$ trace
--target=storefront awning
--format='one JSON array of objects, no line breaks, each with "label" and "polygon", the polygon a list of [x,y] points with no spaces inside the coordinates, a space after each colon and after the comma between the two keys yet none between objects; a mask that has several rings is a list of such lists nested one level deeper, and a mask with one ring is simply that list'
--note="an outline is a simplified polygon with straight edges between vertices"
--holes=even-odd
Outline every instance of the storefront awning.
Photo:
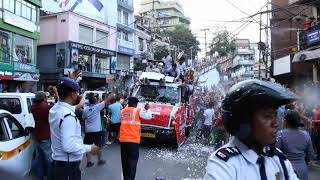
[{"label": "storefront awning", "polygon": [[292,61],[293,63],[296,62],[310,61],[311,60],[320,59],[320,48],[317,49],[311,50],[309,50],[301,51],[295,54]]}]

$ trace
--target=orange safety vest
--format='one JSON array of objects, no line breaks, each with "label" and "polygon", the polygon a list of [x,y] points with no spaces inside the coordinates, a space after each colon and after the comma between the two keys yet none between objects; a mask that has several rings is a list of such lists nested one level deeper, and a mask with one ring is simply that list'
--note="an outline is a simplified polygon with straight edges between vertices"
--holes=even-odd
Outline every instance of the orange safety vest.
[{"label": "orange safety vest", "polygon": [[140,112],[140,108],[129,107],[125,107],[121,112],[121,117],[120,136],[119,141],[122,142],[140,143],[141,133],[141,129]]}]

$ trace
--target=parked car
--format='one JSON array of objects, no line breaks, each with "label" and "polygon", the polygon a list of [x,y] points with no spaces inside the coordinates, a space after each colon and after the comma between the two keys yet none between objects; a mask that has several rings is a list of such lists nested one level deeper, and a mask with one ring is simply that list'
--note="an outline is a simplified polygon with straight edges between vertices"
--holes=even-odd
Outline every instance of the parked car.
[{"label": "parked car", "polygon": [[14,115],[9,112],[4,110],[0,110],[0,176],[6,175],[6,179],[21,179],[27,177],[31,169],[31,165],[35,146],[34,142],[31,138],[30,127],[23,128],[21,124],[14,116]]},{"label": "parked car", "polygon": [[0,109],[8,111],[13,114],[13,115],[20,123],[23,127],[24,128],[29,127],[33,127],[34,129],[35,125],[34,118],[31,112],[31,107],[33,103],[34,97],[35,99],[35,94],[31,93],[0,93]]}]

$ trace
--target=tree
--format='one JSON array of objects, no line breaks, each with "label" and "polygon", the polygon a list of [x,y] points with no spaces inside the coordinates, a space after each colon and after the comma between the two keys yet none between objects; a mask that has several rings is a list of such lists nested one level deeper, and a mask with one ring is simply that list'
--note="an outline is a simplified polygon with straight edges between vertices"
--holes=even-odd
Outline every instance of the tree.
[{"label": "tree", "polygon": [[166,56],[166,55],[168,51],[167,47],[165,46],[155,45],[154,50],[154,59],[157,60],[162,60],[163,57]]},{"label": "tree", "polygon": [[224,56],[228,56],[227,55],[235,50],[235,46],[234,39],[233,41],[230,37],[230,33],[226,30],[222,30],[217,32],[212,40],[211,48],[210,50],[210,54],[212,54],[219,53],[217,54],[221,57]]},{"label": "tree", "polygon": [[193,47],[192,58],[193,58],[198,54],[196,53],[200,50],[199,45],[199,43],[196,38],[192,33],[192,32],[189,27],[188,27],[184,25],[176,25],[173,30],[169,31],[166,33],[169,37],[170,41],[170,44],[175,46],[179,48],[179,50],[184,50],[187,57],[188,58],[190,58],[191,54],[190,48]]}]

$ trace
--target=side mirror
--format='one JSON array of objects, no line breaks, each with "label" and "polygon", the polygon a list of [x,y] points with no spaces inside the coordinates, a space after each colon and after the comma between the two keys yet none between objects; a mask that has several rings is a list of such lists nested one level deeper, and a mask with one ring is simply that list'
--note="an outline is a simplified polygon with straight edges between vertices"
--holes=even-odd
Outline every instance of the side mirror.
[{"label": "side mirror", "polygon": [[23,135],[26,136],[32,133],[34,129],[33,127],[26,127],[24,130]]}]

